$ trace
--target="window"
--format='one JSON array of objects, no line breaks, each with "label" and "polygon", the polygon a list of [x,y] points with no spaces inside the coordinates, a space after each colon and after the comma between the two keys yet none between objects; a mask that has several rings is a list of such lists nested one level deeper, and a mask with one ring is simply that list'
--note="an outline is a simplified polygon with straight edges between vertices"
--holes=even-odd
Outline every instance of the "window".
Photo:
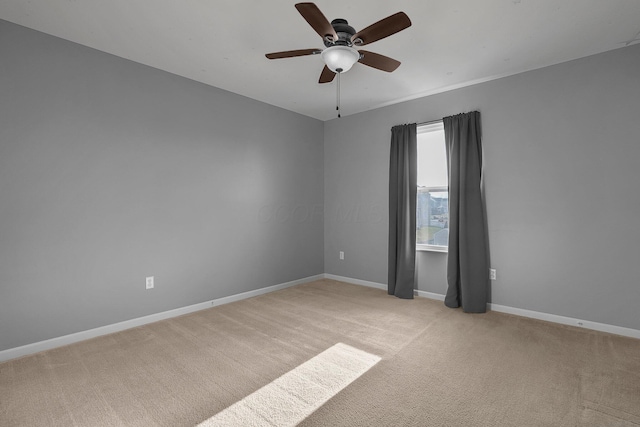
[{"label": "window", "polygon": [[418,168],[417,179],[417,220],[416,241],[418,250],[426,250],[446,252],[448,247],[449,228],[448,185],[447,163],[443,122],[417,126],[417,164]]}]

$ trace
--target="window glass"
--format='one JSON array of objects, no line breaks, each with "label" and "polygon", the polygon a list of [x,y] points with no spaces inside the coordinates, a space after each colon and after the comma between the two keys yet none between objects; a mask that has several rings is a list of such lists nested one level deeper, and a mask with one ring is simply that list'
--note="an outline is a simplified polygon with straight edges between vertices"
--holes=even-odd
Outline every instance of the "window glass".
[{"label": "window glass", "polygon": [[418,157],[417,192],[417,235],[416,242],[419,249],[427,250],[446,251],[448,246],[449,224],[447,164],[443,123],[436,123],[419,126],[417,130],[417,153]]}]

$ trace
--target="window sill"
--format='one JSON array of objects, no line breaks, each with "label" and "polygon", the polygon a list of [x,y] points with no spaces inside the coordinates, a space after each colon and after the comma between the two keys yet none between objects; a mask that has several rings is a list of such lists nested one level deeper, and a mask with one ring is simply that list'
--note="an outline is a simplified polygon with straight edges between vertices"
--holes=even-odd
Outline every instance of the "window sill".
[{"label": "window sill", "polygon": [[447,253],[448,251],[448,247],[441,246],[427,245],[423,245],[419,244],[417,245],[416,246],[416,251],[430,252],[434,252]]}]

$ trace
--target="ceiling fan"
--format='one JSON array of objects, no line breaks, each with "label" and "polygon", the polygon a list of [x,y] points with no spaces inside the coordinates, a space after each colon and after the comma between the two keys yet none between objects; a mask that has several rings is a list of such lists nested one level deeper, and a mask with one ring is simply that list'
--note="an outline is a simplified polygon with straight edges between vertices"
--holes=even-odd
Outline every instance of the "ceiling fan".
[{"label": "ceiling fan", "polygon": [[399,12],[381,20],[357,32],[348,23],[346,19],[334,19],[330,23],[315,4],[310,2],[295,4],[296,9],[315,31],[322,37],[326,49],[304,49],[278,52],[266,54],[267,59],[277,59],[320,54],[325,64],[319,79],[319,83],[329,83],[338,75],[347,71],[357,62],[382,71],[391,72],[399,67],[400,61],[372,52],[356,49],[394,34],[411,26],[411,21],[404,12]]}]

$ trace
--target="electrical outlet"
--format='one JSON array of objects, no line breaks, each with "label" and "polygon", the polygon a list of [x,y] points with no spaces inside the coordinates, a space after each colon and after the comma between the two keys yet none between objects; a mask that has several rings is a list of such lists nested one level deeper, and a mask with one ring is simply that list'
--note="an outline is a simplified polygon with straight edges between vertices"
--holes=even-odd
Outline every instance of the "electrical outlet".
[{"label": "electrical outlet", "polygon": [[339,258],[340,260],[344,260],[344,253],[345,252],[341,251],[339,253]]},{"label": "electrical outlet", "polygon": [[497,276],[497,272],[496,269],[490,268],[489,271],[489,276],[490,280],[496,280]]},{"label": "electrical outlet", "polygon": [[146,290],[154,288],[154,276],[148,276],[150,277],[146,277]]}]

